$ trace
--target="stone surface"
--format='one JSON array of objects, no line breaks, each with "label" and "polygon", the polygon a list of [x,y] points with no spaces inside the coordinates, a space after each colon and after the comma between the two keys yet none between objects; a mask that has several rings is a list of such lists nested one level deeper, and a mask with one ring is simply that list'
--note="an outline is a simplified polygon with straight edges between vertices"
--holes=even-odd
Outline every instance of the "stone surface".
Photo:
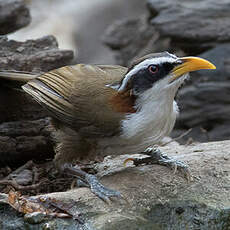
[{"label": "stone surface", "polygon": [[[44,229],[46,226],[55,229],[98,229],[102,230],[129,229],[141,229],[145,230],[156,229],[189,229],[193,230],[198,229],[228,229],[230,226],[229,220],[230,214],[230,200],[229,196],[230,188],[230,170],[229,166],[230,160],[230,141],[223,141],[183,146],[173,142],[166,146],[160,148],[164,152],[188,163],[190,167],[193,177],[193,181],[187,182],[178,171],[175,175],[168,169],[162,166],[154,165],[135,167],[128,165],[124,167],[123,162],[128,156],[107,157],[104,162],[98,165],[100,175],[105,175],[101,180],[103,184],[117,190],[121,191],[128,201],[128,204],[124,201],[114,201],[110,206],[94,196],[87,188],[79,188],[65,192],[48,194],[44,197],[50,197],[66,203],[75,204],[67,211],[78,216],[79,220],[57,218],[53,219],[48,219],[40,224],[32,225],[26,223],[27,229]],[[6,223],[3,217],[4,213],[0,212],[0,218],[2,221],[2,228],[8,230],[11,224],[17,221],[19,225],[24,221],[22,217],[17,217],[16,213],[11,210],[10,217]],[[5,214],[9,209],[5,204],[1,204],[1,208],[5,208]],[[7,201],[3,193],[0,197],[3,202]]]},{"label": "stone surface", "polygon": [[17,90],[13,90],[10,86],[12,86],[6,82],[2,82],[1,80],[0,93],[0,123],[6,122],[10,122],[22,120],[36,120],[48,116],[48,113],[34,100],[28,95],[26,94],[22,91]]},{"label": "stone surface", "polygon": [[203,82],[204,81],[211,81],[220,82],[223,80],[230,80],[230,54],[229,56],[230,50],[230,43],[223,43],[225,44],[218,45],[214,48],[201,54],[200,56],[210,61],[216,65],[217,69],[212,71],[204,70],[197,72],[198,73],[198,79],[201,78]]},{"label": "stone surface", "polygon": [[174,1],[168,0],[148,0],[148,6],[152,14],[151,24],[164,36],[172,38],[172,46],[177,46],[183,49],[187,53],[195,55],[204,51],[221,43],[230,41],[230,4],[228,0],[219,1],[211,0],[206,0],[201,2],[196,0],[192,0],[182,1],[178,0]]},{"label": "stone surface", "polygon": [[[194,84],[190,86],[182,88],[178,96],[181,96],[181,109],[182,111],[179,118],[183,125],[189,127],[194,127],[201,124],[205,125],[205,122],[209,123],[209,122],[213,121],[213,127],[217,123],[225,122],[230,120],[229,116],[230,108],[228,105],[230,102],[230,86],[228,81],[223,81],[219,82],[210,82]],[[210,126],[209,130],[212,128]]]},{"label": "stone surface", "polygon": [[230,116],[229,118],[230,111],[230,86],[229,82],[230,76],[230,60],[229,56],[230,48],[230,44],[222,44],[202,54],[201,57],[208,59],[216,65],[217,69],[213,71],[208,71],[204,70],[192,73],[191,76],[191,80],[178,92],[178,100],[181,112],[177,120],[176,128],[183,129],[182,132],[189,128],[193,128],[193,131],[183,140],[185,140],[191,137],[196,141],[213,141],[230,139]]},{"label": "stone surface", "polygon": [[39,39],[33,40],[28,40],[24,42],[19,42],[12,40],[8,40],[7,37],[0,37],[0,62],[1,70],[17,70],[29,72],[37,72],[35,73],[45,72],[65,65],[70,64],[73,57],[73,52],[69,50],[59,50],[57,42],[54,36],[46,36]]},{"label": "stone surface", "polygon": [[170,46],[170,39],[162,37],[159,33],[154,27],[155,26],[150,25],[146,17],[144,16],[135,19],[127,19],[116,21],[113,25],[109,26],[104,35],[102,41],[114,51],[117,64],[128,66],[133,59],[143,56],[150,53],[157,52],[161,52],[166,50],[173,53],[178,54],[182,54],[180,50],[176,48]]},{"label": "stone surface", "polygon": [[11,165],[18,166],[32,159],[46,159],[51,157],[54,155],[52,138],[51,138],[49,129],[50,121],[48,118],[41,119],[32,121],[24,121],[6,122],[1,124],[0,127],[1,132],[0,135],[0,156],[1,154],[0,162],[0,166]]},{"label": "stone surface", "polygon": [[23,27],[24,27],[30,23],[31,19],[29,11],[25,4],[25,1],[21,0],[0,0],[0,35],[2,35],[10,33],[15,31]]},{"label": "stone surface", "polygon": [[33,181],[33,174],[31,170],[25,169],[22,171],[17,175],[16,175],[15,179],[18,184],[21,185],[27,185],[32,183]]},{"label": "stone surface", "polygon": [[24,221],[30,224],[39,224],[44,221],[44,220],[46,216],[44,213],[39,212],[35,212],[33,213],[29,213],[24,215]]},{"label": "stone surface", "polygon": [[148,8],[150,13],[150,17],[146,11],[145,19],[148,17],[148,20],[138,17],[131,20],[126,19],[120,22],[116,22],[109,27],[104,37],[104,42],[111,48],[116,50],[116,57],[119,64],[127,65],[132,58],[151,52],[163,51],[166,50],[178,54],[182,54],[181,49],[185,53],[191,55],[196,55],[208,50],[216,46],[230,41],[230,14],[229,16],[230,5],[228,1],[226,0],[219,2],[212,0],[206,0],[201,3],[197,1],[187,0],[188,1],[152,0],[148,0]]}]

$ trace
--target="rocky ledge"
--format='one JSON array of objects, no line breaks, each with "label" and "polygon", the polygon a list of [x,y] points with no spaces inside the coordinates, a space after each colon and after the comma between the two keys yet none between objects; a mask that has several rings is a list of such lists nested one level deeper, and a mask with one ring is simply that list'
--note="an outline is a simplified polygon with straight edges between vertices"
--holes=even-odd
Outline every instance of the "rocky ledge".
[{"label": "rocky ledge", "polygon": [[48,194],[41,197],[43,197],[57,200],[71,206],[68,211],[77,219],[48,218],[43,214],[39,213],[20,215],[5,203],[7,199],[6,195],[1,194],[0,225],[2,229],[64,229],[63,226],[67,229],[98,229],[102,230],[123,229],[179,229],[228,229],[230,226],[229,217],[230,219],[230,170],[229,166],[230,160],[230,141],[221,141],[183,146],[173,142],[164,147],[159,148],[164,152],[188,163],[194,180],[189,182],[178,172],[175,174],[169,169],[162,166],[152,165],[137,167],[130,165],[124,167],[123,162],[128,156],[107,157],[103,163],[97,165],[102,182],[111,188],[121,191],[127,201],[115,201],[108,205],[96,197],[86,188],[77,188],[64,192]]},{"label": "rocky ledge", "polygon": [[0,35],[2,35],[10,33],[15,31],[29,24],[31,20],[29,9],[26,6],[25,1],[21,0],[1,0],[0,3]]},{"label": "rocky ledge", "polygon": [[150,13],[150,23],[158,30],[159,30],[162,36],[170,37],[172,41],[172,46],[178,46],[186,52],[195,55],[223,43],[230,42],[230,25],[229,14],[230,6],[229,1],[225,1],[205,0],[201,2],[189,0],[185,1],[175,0],[177,1],[163,0],[148,0],[148,6]]}]

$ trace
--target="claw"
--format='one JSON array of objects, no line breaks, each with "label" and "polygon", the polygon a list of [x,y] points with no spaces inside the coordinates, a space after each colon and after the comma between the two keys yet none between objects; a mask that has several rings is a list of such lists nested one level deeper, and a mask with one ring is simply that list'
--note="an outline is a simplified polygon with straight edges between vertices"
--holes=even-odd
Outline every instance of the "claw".
[{"label": "claw", "polygon": [[135,158],[127,158],[123,163],[124,166],[127,166],[127,163],[131,161],[134,162],[135,160]]},{"label": "claw", "polygon": [[177,166],[178,165],[174,164],[174,168],[173,173],[175,175],[177,171]]},{"label": "claw", "polygon": [[111,203],[111,198],[114,197],[121,199],[122,198],[123,200],[123,197],[120,192],[107,188],[99,182],[96,176],[87,173],[78,168],[75,168],[70,165],[65,165],[64,168],[64,172],[75,176],[78,178],[78,185],[80,181],[80,185],[86,187],[87,187],[97,196],[105,202],[109,204]]},{"label": "claw", "polygon": [[122,198],[121,193],[117,191],[107,188],[99,182],[96,176],[88,174],[86,177],[86,179],[88,183],[90,186],[91,191],[101,199],[107,203],[109,204],[111,203],[110,198],[115,197],[120,198],[118,199]]},{"label": "claw", "polygon": [[158,164],[163,165],[169,167],[173,169],[173,173],[174,175],[177,171],[178,170],[182,171],[186,178],[188,182],[191,182],[192,181],[192,177],[189,169],[187,165],[181,161],[172,159],[165,154],[161,153],[162,152],[158,149],[152,148],[147,148],[143,153],[149,156],[145,158],[129,158],[125,160],[123,164],[126,166],[127,162],[132,161],[133,161],[134,165],[137,166],[141,164]]},{"label": "claw", "polygon": [[188,168],[184,170],[184,173],[186,178],[189,183],[193,181],[193,176],[191,174],[190,170]]}]

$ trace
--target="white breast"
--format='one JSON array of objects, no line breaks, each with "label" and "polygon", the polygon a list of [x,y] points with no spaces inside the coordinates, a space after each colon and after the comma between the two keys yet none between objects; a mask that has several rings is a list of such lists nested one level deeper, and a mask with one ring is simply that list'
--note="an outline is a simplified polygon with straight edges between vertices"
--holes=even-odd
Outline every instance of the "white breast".
[{"label": "white breast", "polygon": [[178,108],[174,98],[171,93],[167,94],[158,92],[157,95],[152,93],[151,89],[137,101],[137,109],[138,107],[138,103],[141,104],[140,109],[135,113],[127,115],[125,120],[122,121],[122,126],[123,130],[122,137],[128,141],[133,142],[136,147],[139,146],[141,148],[146,148],[155,144],[162,140],[163,138],[171,132],[174,126],[177,114],[178,114]]}]

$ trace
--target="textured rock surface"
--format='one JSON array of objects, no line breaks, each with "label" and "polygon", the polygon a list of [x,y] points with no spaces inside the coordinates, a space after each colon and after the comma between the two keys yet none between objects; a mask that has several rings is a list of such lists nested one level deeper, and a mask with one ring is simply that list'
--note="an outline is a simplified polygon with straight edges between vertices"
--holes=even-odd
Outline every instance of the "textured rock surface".
[{"label": "textured rock surface", "polygon": [[39,39],[33,40],[28,40],[24,42],[19,42],[12,40],[8,40],[7,37],[0,37],[0,65],[2,70],[6,69],[13,70],[17,70],[29,72],[43,72],[69,64],[73,57],[73,52],[69,50],[59,50],[58,45],[56,39],[52,36],[46,36]]},{"label": "textured rock surface", "polygon": [[178,0],[174,1],[168,0],[148,0],[148,6],[153,15],[152,16],[151,23],[156,29],[160,31],[161,35],[169,37],[172,39],[172,46],[178,46],[187,52],[194,55],[206,50],[217,45],[217,44],[230,41],[230,4],[228,0],[219,1],[211,0],[206,0],[201,2],[196,0],[195,1],[191,0],[183,1]]},{"label": "textured rock surface", "polygon": [[[0,211],[1,227],[8,230],[13,223],[22,226],[27,226],[27,229],[43,229],[47,226],[54,227],[49,229],[66,229],[98,229],[102,230],[121,229],[142,229],[146,230],[155,229],[208,229],[212,230],[217,229],[228,229],[230,226],[229,222],[230,212],[230,200],[229,196],[230,188],[230,167],[229,169],[230,157],[229,151],[230,145],[230,141],[199,144],[188,146],[181,146],[174,142],[167,146],[160,148],[165,152],[187,162],[190,166],[193,177],[193,182],[187,182],[178,172],[174,175],[166,167],[155,165],[142,166],[137,168],[130,166],[124,168],[123,161],[129,156],[109,157],[103,163],[98,165],[100,175],[108,174],[101,179],[105,185],[118,190],[126,197],[129,203],[124,202],[113,202],[112,205],[107,205],[97,198],[86,188],[80,188],[65,192],[49,194],[46,197],[52,197],[65,203],[69,203],[74,204],[69,212],[77,215],[84,224],[79,223],[77,220],[67,219],[44,219],[42,223],[33,225],[29,224],[23,217],[18,217],[15,212],[5,204],[1,204],[1,210],[5,209],[5,215]],[[7,212],[9,212],[7,221],[3,221]],[[0,197],[3,202],[4,200],[3,193]]]},{"label": "textured rock surface", "polygon": [[29,24],[31,20],[28,8],[26,6],[24,1],[22,0],[0,0],[0,35],[2,35],[10,33],[15,31]]},{"label": "textured rock surface", "polygon": [[153,27],[149,27],[146,23],[146,21],[143,17],[142,19],[133,19],[120,21],[116,22],[109,27],[106,31],[105,35],[103,36],[103,40],[105,44],[115,51],[118,51],[115,56],[118,63],[119,64],[127,66],[132,59],[137,56],[141,55],[139,51],[143,52],[143,50],[147,52],[151,50],[155,41],[158,39],[159,35],[154,29]]},{"label": "textured rock surface", "polygon": [[148,21],[147,21],[146,17],[141,17],[137,19],[127,19],[116,22],[109,27],[106,31],[103,37],[103,42],[108,46],[115,51],[115,56],[117,63],[125,66],[129,65],[131,60],[135,58],[153,52],[158,52],[164,50],[170,51],[171,49],[169,46],[169,40],[164,38],[160,37],[159,33],[155,30],[153,26],[149,25]]},{"label": "textured rock surface", "polygon": [[53,148],[53,144],[50,136],[50,132],[48,128],[50,123],[48,118],[44,118],[46,119],[42,119],[31,121],[23,121],[7,122],[0,124],[0,166],[11,165],[19,165],[24,163],[29,160],[34,159],[46,159],[51,157],[54,155]]},{"label": "textured rock surface", "polygon": [[200,71],[191,74],[191,81],[180,90],[178,95],[178,99],[181,111],[176,128],[184,128],[186,129],[191,128],[195,129],[184,139],[191,137],[197,141],[212,141],[229,139],[230,135],[230,116],[229,118],[230,110],[230,86],[229,82],[230,76],[230,55],[229,57],[230,48],[230,44],[222,44],[202,54],[201,57],[205,58],[213,62],[217,67],[217,69],[213,71]]},{"label": "textured rock surface", "polygon": [[213,71],[204,70],[197,72],[199,73],[198,78],[199,80],[201,77],[202,81],[212,81],[219,82],[223,80],[230,80],[230,43],[225,43],[220,45],[219,45],[212,49],[201,54],[201,57],[205,58],[209,60],[217,66],[217,69]]},{"label": "textured rock surface", "polygon": [[[15,90],[11,89],[13,88],[9,88],[1,86],[0,89],[0,123],[7,122],[23,120],[36,120],[48,116],[47,112],[34,100],[28,95],[26,95],[23,91]],[[4,84],[4,86],[6,85],[8,84]],[[1,84],[3,84],[2,81]]]},{"label": "textured rock surface", "polygon": [[[49,123],[49,119],[40,119],[48,116],[47,112],[36,102],[29,97],[22,91],[18,91],[5,87],[10,83],[1,81],[0,94],[0,143],[1,141],[0,150],[1,157],[0,162],[1,165],[10,164],[10,165],[15,164],[19,165],[27,161],[27,160],[36,158],[39,159],[50,157],[53,153],[52,145],[49,137],[49,133],[46,129]],[[73,52],[69,50],[59,50],[56,40],[53,36],[48,36],[35,40],[29,40],[24,42],[20,42],[9,40],[5,37],[0,38],[0,62],[1,70],[15,70],[31,72],[44,72],[69,64],[73,57]]]},{"label": "textured rock surface", "polygon": [[149,21],[141,19],[126,20],[122,22],[115,23],[111,26],[109,28],[105,35],[104,41],[110,48],[118,50],[117,57],[119,63],[126,64],[128,59],[129,60],[144,53],[166,50],[174,52],[182,49],[186,53],[192,55],[196,55],[201,53],[222,43],[229,42],[230,40],[230,14],[229,16],[230,5],[228,0],[217,2],[214,0],[208,0],[201,2],[189,0],[187,1],[153,0],[148,0],[148,7],[150,14]]}]

